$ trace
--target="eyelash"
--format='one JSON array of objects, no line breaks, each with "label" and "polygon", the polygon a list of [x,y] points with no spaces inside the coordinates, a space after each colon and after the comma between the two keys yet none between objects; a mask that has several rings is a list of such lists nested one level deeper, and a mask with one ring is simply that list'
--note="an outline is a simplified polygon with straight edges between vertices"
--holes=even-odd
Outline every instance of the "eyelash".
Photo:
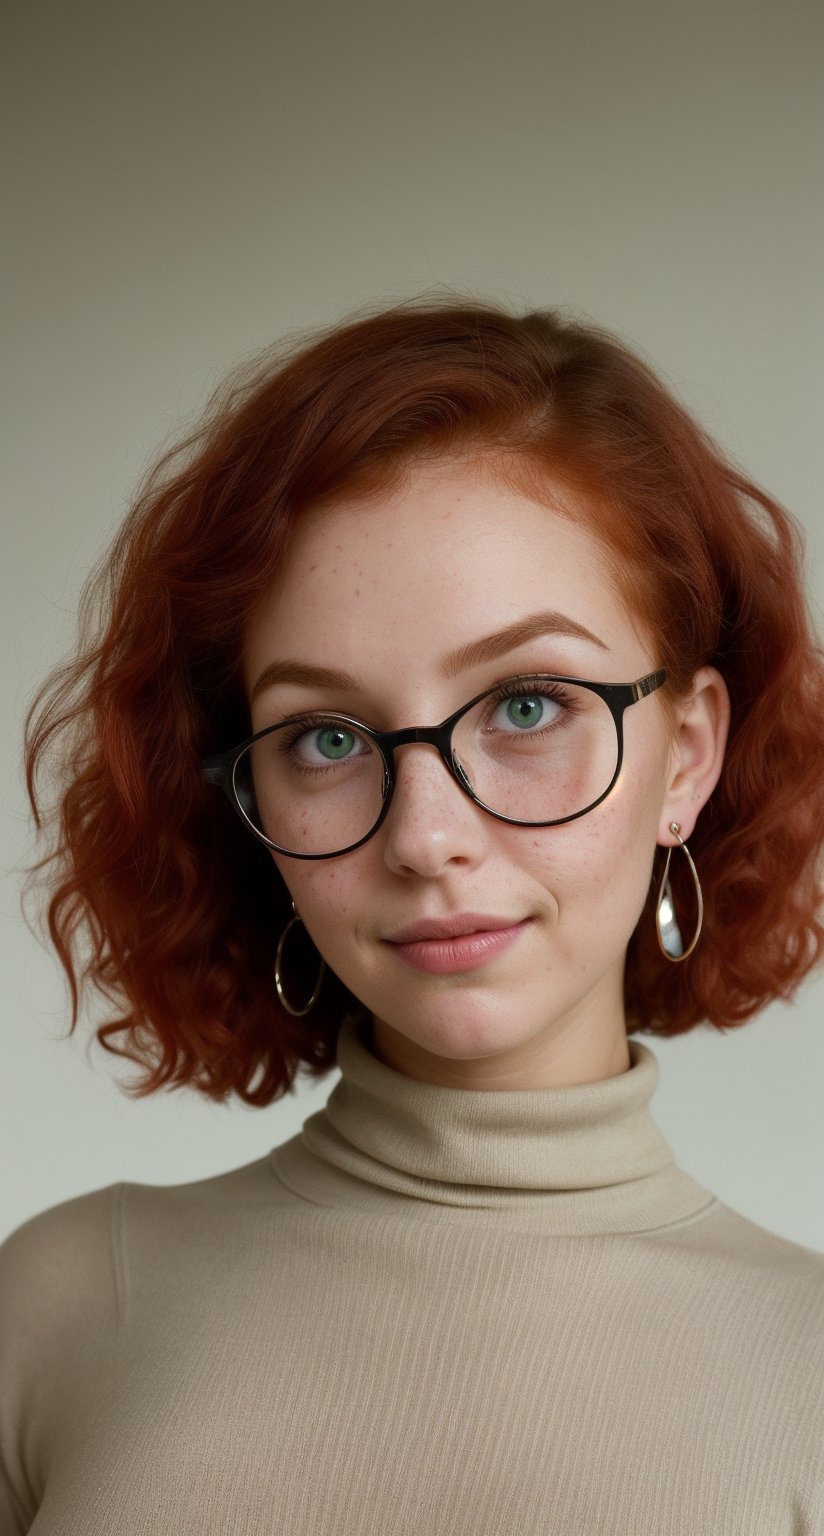
[{"label": "eyelash", "polygon": [[[488,696],[489,710],[507,698],[536,696],[547,697],[560,704],[564,704],[568,712],[573,713],[575,707],[570,696],[561,684],[542,682],[536,686],[531,686],[527,680],[501,682]],[[292,728],[283,732],[281,750],[287,753],[301,736],[320,726],[329,723],[331,715],[320,711],[313,711],[301,716]]]},{"label": "eyelash", "polygon": [[303,735],[308,734],[311,730],[327,724],[332,723],[332,716],[319,712],[311,712],[304,716],[290,729],[285,730],[282,734],[282,751],[287,752]]},{"label": "eyelash", "polygon": [[556,702],[565,704],[568,709],[572,708],[571,697],[561,684],[542,682],[536,686],[531,686],[526,680],[520,683],[506,682],[499,685],[489,696],[489,704],[496,704],[508,698],[515,697],[530,697],[534,696],[547,697]]}]

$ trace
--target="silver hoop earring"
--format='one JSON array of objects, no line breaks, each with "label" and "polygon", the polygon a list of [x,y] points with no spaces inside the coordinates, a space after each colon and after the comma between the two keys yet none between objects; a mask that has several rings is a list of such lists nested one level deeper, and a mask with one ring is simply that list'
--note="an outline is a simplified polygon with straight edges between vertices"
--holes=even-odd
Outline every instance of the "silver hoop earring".
[{"label": "silver hoop earring", "polygon": [[673,849],[669,848],[659,889],[656,911],[656,928],[659,946],[666,959],[677,963],[687,958],[694,950],[701,932],[703,917],[703,903],[701,887],[694,862],[685,842],[680,835],[680,823],[671,822],[668,829],[676,836],[689,864],[696,891],[698,916],[696,929],[689,947],[684,949],[681,933],[676,919],[669,876],[670,859]]},{"label": "silver hoop earring", "polygon": [[316,1003],[321,989],[326,969],[326,965],[322,958],[316,984],[311,996],[305,1006],[301,1008],[296,1008],[291,1005],[286,998],[281,979],[280,968],[284,945],[288,933],[295,923],[302,921],[292,900],[292,907],[294,915],[289,921],[281,934],[277,947],[274,965],[274,976],[278,996],[283,1006],[290,1015],[297,1017],[305,1016]]}]

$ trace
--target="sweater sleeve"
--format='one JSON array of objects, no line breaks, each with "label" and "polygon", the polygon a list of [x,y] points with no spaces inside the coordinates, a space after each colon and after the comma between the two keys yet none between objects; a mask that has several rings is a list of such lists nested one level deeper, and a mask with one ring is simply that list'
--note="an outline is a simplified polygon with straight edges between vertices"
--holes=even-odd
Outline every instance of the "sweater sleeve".
[{"label": "sweater sleeve", "polygon": [[97,1348],[117,1322],[118,1296],[113,1222],[122,1185],[112,1185],[70,1199],[33,1216],[15,1229],[0,1245],[0,1531],[3,1536],[21,1536],[30,1529],[41,1501],[51,1461],[59,1447],[60,1425],[71,1419],[72,1407]]}]

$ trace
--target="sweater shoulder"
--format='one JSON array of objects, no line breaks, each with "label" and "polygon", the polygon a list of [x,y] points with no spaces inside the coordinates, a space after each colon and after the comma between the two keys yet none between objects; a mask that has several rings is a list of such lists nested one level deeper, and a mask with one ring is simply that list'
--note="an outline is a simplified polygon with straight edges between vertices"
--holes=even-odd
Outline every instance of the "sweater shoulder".
[{"label": "sweater shoulder", "polygon": [[[824,1284],[824,1252],[790,1239],[757,1222],[717,1196],[700,1219],[680,1229],[690,1244],[705,1251],[710,1257],[713,1253],[754,1269],[795,1275],[814,1284]],[[661,1233],[680,1230],[663,1228]]]},{"label": "sweater shoulder", "polygon": [[22,1334],[31,1339],[50,1331],[62,1319],[82,1313],[99,1317],[114,1310],[117,1291],[117,1225],[123,1184],[112,1184],[64,1200],[27,1218],[0,1243],[0,1357],[9,1340]]},{"label": "sweater shoulder", "polygon": [[662,1229],[649,1235],[655,1248],[666,1252],[682,1273],[696,1273],[704,1293],[739,1298],[742,1327],[746,1327],[747,1318],[764,1306],[775,1320],[775,1327],[786,1336],[788,1342],[797,1341],[808,1361],[824,1373],[824,1253],[775,1232],[717,1198],[698,1220]]},{"label": "sweater shoulder", "polygon": [[124,1237],[133,1221],[158,1235],[188,1214],[195,1224],[207,1214],[231,1213],[236,1218],[265,1201],[270,1205],[279,1188],[271,1175],[268,1157],[263,1157],[241,1167],[190,1182],[166,1185],[119,1181],[61,1201],[27,1218],[0,1243],[0,1361],[4,1360],[4,1349],[24,1338],[32,1342],[88,1318],[97,1330],[104,1319],[116,1320],[123,1298],[124,1268]]},{"label": "sweater shoulder", "polygon": [[27,1531],[35,1514],[45,1480],[51,1442],[50,1427],[58,1394],[55,1384],[77,1379],[78,1367],[116,1327],[119,1295],[116,1234],[122,1185],[113,1184],[62,1201],[24,1220],[0,1244],[0,1494],[0,1531]]}]

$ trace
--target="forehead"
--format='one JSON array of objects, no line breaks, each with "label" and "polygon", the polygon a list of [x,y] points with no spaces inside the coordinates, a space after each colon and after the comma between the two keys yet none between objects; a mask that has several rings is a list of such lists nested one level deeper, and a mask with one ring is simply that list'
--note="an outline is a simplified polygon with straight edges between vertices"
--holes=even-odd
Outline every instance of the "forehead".
[{"label": "forehead", "polygon": [[[559,487],[547,486],[546,498],[539,502],[475,462],[418,465],[391,493],[345,497],[302,513],[284,567],[251,616],[246,635],[245,666],[247,687],[261,667],[282,655],[346,666],[351,670],[380,667],[435,668],[446,652],[535,612],[555,608],[598,635],[610,650],[644,662],[648,653],[637,616],[628,611],[611,575],[605,547],[586,520],[586,510]],[[578,640],[555,644],[572,660],[598,655],[592,644]]]}]

